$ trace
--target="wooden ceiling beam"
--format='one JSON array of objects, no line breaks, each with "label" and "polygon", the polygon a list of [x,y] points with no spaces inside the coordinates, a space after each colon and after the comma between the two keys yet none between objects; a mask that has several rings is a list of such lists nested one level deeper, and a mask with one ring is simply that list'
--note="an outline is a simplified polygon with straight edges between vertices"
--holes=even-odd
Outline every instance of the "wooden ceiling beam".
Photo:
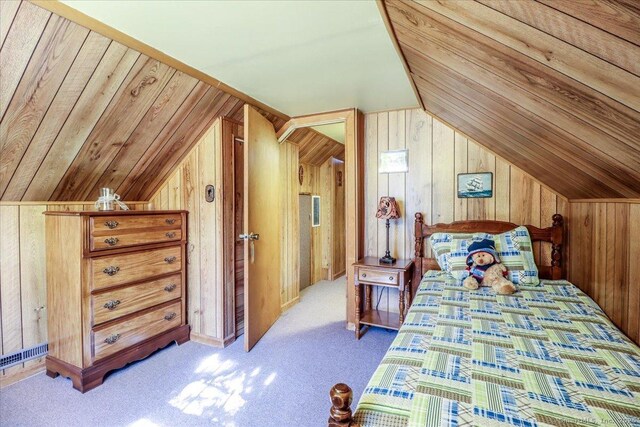
[{"label": "wooden ceiling beam", "polygon": [[470,1],[456,2],[452,1],[440,2],[425,0],[415,0],[422,8],[429,9],[461,24],[514,50],[578,81],[586,84],[635,110],[640,112],[640,94],[637,89],[640,85],[640,79],[627,71],[614,66],[604,61],[552,36],[518,21],[479,3]]}]

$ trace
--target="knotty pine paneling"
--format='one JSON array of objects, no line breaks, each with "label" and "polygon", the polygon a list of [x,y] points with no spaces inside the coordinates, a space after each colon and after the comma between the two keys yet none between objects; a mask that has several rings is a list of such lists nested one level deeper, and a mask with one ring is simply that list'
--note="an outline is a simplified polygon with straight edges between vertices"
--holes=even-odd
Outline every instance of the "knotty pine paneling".
[{"label": "knotty pine paneling", "polygon": [[[640,196],[640,91],[640,78],[637,58],[640,54],[640,45],[630,29],[638,19],[636,10],[624,2],[612,2],[530,1],[487,0],[471,1],[385,0],[381,9],[389,19],[390,35],[396,39],[420,98],[426,110],[568,199],[633,198]],[[435,151],[436,156],[449,154]]]},{"label": "knotty pine paneling", "polygon": [[[0,199],[6,201],[78,200],[93,199],[102,187],[112,187],[127,200],[147,200],[156,192],[217,117],[227,116],[241,122],[244,101],[179,70],[26,1],[0,1],[0,38]],[[302,146],[301,154],[311,163],[322,164],[329,156],[341,156],[344,150],[342,145],[310,129],[299,129],[291,137],[293,142]],[[278,128],[286,122],[282,117],[261,111]]]},{"label": "knotty pine paneling", "polygon": [[[365,114],[365,252],[367,256],[383,256],[385,247],[386,231],[384,222],[375,218],[379,198],[386,195],[395,197],[400,207],[401,218],[392,222],[390,232],[390,248],[392,256],[399,258],[412,258],[414,254],[414,241],[413,230],[415,213],[422,212],[427,223],[451,222],[457,220],[501,220],[538,226],[550,226],[553,213],[568,214],[567,202],[523,172],[423,111],[416,109]],[[493,172],[493,197],[482,199],[457,199],[457,174],[469,172]],[[391,149],[408,149],[409,171],[405,174],[378,174],[379,153]],[[538,248],[536,258],[541,255]]]},{"label": "knotty pine paneling", "polygon": [[333,280],[345,273],[346,256],[345,227],[345,197],[344,174],[344,162],[334,158],[329,158],[320,167],[321,223],[320,227],[322,259],[321,259],[322,273],[327,280]]},{"label": "knotty pine paneling", "polygon": [[[225,216],[230,214],[222,201],[228,198],[234,199],[234,191],[222,181],[228,177],[223,175],[222,153],[227,151],[223,144],[233,144],[233,135],[243,136],[241,124],[218,118],[176,169],[160,187],[149,202],[153,209],[183,209],[189,212],[189,220],[187,254],[188,298],[188,314],[194,340],[218,346],[226,345],[235,338],[234,309],[230,305],[236,295],[235,277],[225,274],[225,262],[233,262],[232,257],[225,260],[223,246]],[[288,307],[297,302],[299,297],[299,285],[298,268],[299,256],[297,239],[298,231],[298,146],[287,142],[281,145],[281,157],[284,165],[281,175],[282,186],[286,189],[282,205],[283,239],[289,244],[283,245],[281,292],[281,303],[283,307]],[[207,184],[215,185],[216,195],[214,202],[205,202],[204,189]],[[225,126],[234,127],[228,134]],[[239,308],[244,307],[244,301],[239,301]],[[225,288],[230,283],[230,289]]]},{"label": "knotty pine paneling", "polygon": [[280,179],[283,199],[280,204],[283,227],[281,263],[281,306],[283,311],[298,302],[300,286],[299,281],[300,246],[299,239],[299,187],[298,172],[300,147],[287,141],[280,145]]},{"label": "knotty pine paneling", "polygon": [[[94,202],[0,202],[0,228],[4,237],[0,240],[0,332],[0,347],[2,355],[47,342],[46,289],[46,248],[43,212],[55,210],[95,210]],[[44,358],[39,358],[6,369],[1,372],[0,381],[1,386],[5,386],[44,369]],[[131,210],[148,210],[148,202],[126,202]]]},{"label": "knotty pine paneling", "polygon": [[161,186],[150,200],[150,205],[154,209],[183,209],[188,211],[187,275],[188,311],[188,322],[191,326],[192,339],[216,345],[222,347],[224,340],[222,285],[221,275],[223,263],[221,246],[222,238],[222,230],[220,226],[222,219],[220,194],[216,194],[215,200],[210,203],[205,201],[205,185],[215,185],[217,193],[219,186],[216,180],[216,171],[219,166],[220,156],[221,120],[216,120],[198,141],[196,145]]},{"label": "knotty pine paneling", "polygon": [[640,256],[640,203],[571,203],[568,230],[569,250],[568,279],[595,300],[617,327],[636,343],[640,345],[640,283],[637,278],[640,271],[638,260]]},{"label": "knotty pine paneling", "polygon": [[323,262],[323,229],[328,226],[322,214],[327,201],[323,190],[322,179],[321,166],[302,163],[299,165],[303,167],[304,172],[304,176],[302,185],[298,185],[299,189],[299,193],[317,195],[321,197],[321,225],[318,227],[312,227],[310,231],[311,235],[311,278],[310,283],[314,284],[320,281],[328,278],[327,273],[328,269]]}]

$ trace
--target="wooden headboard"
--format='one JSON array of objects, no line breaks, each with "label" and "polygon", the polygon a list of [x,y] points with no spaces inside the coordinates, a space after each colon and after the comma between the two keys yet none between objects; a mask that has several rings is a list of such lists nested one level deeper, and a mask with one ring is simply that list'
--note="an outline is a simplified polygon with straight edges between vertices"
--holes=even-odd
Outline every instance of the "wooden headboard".
[{"label": "wooden headboard", "polygon": [[[424,273],[429,270],[441,270],[434,258],[425,258],[424,253],[425,239],[435,233],[442,232],[464,233],[485,232],[493,234],[500,233],[514,229],[519,225],[514,223],[498,221],[458,221],[446,224],[425,225],[422,213],[415,213],[415,250],[413,287],[417,287]],[[562,215],[554,214],[552,218],[552,226],[545,228],[540,228],[530,225],[526,225],[533,242],[543,242],[551,244],[551,259],[547,261],[542,260],[538,266],[539,277],[545,279],[565,279],[563,256],[564,221]]]}]

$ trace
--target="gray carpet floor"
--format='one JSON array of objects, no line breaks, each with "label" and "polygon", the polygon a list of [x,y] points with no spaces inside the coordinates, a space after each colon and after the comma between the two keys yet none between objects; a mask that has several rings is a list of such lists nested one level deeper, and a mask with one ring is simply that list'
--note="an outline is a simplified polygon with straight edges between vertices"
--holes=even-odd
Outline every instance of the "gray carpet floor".
[{"label": "gray carpet floor", "polygon": [[286,311],[250,353],[244,352],[242,338],[225,349],[219,349],[191,342],[178,346],[174,344],[145,359],[108,375],[103,385],[83,395],[72,388],[70,380],[60,377],[52,379],[42,373],[0,390],[0,425],[5,426],[129,426],[136,427],[213,425],[236,426],[326,426],[330,404],[328,393],[332,385],[344,381],[354,389],[354,405],[396,333],[373,327],[357,342],[354,333],[345,329],[346,282],[343,278],[333,282],[321,282],[304,290],[299,304]]}]

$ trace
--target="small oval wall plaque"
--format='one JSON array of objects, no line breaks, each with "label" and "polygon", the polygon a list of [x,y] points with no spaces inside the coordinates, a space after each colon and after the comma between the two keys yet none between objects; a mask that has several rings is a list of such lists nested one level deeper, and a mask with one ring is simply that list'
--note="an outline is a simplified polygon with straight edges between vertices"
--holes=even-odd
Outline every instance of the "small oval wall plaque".
[{"label": "small oval wall plaque", "polygon": [[304,184],[303,183],[304,177],[304,170],[303,166],[299,165],[298,176],[300,185]]}]

